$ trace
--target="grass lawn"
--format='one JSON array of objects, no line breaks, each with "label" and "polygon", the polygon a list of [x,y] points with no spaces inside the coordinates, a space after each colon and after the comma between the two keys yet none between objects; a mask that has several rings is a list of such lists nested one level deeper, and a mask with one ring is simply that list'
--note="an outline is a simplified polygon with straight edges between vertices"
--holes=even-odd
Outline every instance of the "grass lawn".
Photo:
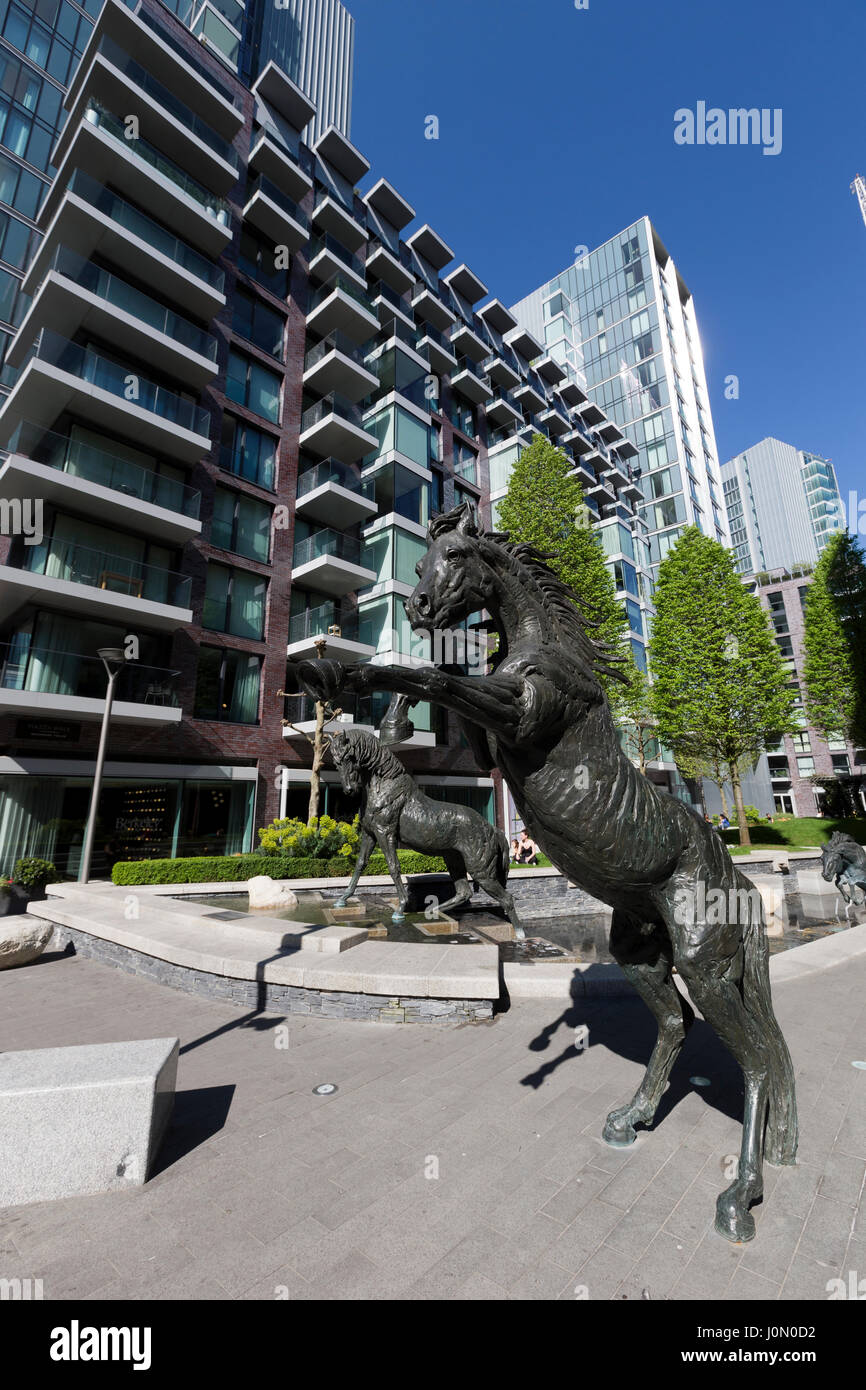
[{"label": "grass lawn", "polygon": [[[821,847],[836,830],[847,833],[860,843],[866,843],[866,819],[858,818],[777,818],[772,826],[750,826],[752,849],[785,848],[796,851],[814,847]],[[723,835],[732,855],[750,852],[738,846],[738,829],[734,828]]]}]

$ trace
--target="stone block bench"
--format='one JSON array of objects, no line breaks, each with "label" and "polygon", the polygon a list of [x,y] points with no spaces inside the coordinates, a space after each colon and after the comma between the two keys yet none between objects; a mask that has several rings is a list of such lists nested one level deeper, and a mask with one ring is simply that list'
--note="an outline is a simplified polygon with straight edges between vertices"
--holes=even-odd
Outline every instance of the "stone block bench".
[{"label": "stone block bench", "polygon": [[0,1053],[0,1207],[108,1191],[145,1182],[171,1116],[174,1100],[179,1043],[175,1037]]}]

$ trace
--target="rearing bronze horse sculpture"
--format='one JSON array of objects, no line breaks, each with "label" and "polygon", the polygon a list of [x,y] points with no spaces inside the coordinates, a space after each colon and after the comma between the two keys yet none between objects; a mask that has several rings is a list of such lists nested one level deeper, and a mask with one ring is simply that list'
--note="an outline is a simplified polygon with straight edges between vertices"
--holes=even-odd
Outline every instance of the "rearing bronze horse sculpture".
[{"label": "rearing bronze horse sculpture", "polygon": [[762,1162],[793,1164],[798,1130],[792,1062],[771,1005],[768,948],[759,896],[738,870],[719,835],[690,807],[661,791],[634,767],[622,750],[599,674],[618,672],[614,652],[594,637],[577,599],[531,547],[480,529],[474,508],[467,503],[430,523],[427,552],[416,568],[418,584],[404,606],[414,630],[449,629],[477,610],[488,609],[501,639],[492,674],[483,677],[447,674],[437,669],[303,662],[297,667],[299,681],[317,698],[331,699],[339,691],[391,690],[407,705],[429,699],[459,714],[480,766],[501,769],[528,829],[554,864],[574,882],[613,908],[610,951],[658,1021],[658,1039],[635,1097],[607,1117],[602,1136],[611,1144],[628,1145],[636,1139],[635,1124],[650,1125],[694,1014],[672,978],[675,966],[694,1001],[741,1066],[746,1083],[741,1154],[736,1179],[717,1199],[716,1229],[729,1240],[750,1240],[756,1231],[749,1206],[763,1195]]}]

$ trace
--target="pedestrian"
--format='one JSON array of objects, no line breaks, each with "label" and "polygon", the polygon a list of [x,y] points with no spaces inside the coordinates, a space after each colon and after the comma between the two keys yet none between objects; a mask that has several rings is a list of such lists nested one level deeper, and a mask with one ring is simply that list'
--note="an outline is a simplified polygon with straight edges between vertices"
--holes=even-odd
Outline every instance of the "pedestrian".
[{"label": "pedestrian", "polygon": [[535,842],[531,838],[525,827],[520,833],[520,862],[529,865],[534,865],[538,863],[539,848]]}]

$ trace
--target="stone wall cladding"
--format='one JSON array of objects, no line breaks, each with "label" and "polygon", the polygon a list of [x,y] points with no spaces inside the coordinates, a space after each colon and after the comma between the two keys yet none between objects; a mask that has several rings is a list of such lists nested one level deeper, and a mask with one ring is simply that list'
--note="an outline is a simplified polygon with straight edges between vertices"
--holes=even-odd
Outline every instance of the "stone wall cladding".
[{"label": "stone wall cladding", "polygon": [[481,1000],[393,997],[306,989],[272,982],[235,979],[176,965],[65,926],[56,926],[51,948],[62,950],[71,946],[76,954],[181,991],[263,1013],[315,1015],[375,1022],[457,1024],[489,1021],[493,1017],[494,1001]]}]

